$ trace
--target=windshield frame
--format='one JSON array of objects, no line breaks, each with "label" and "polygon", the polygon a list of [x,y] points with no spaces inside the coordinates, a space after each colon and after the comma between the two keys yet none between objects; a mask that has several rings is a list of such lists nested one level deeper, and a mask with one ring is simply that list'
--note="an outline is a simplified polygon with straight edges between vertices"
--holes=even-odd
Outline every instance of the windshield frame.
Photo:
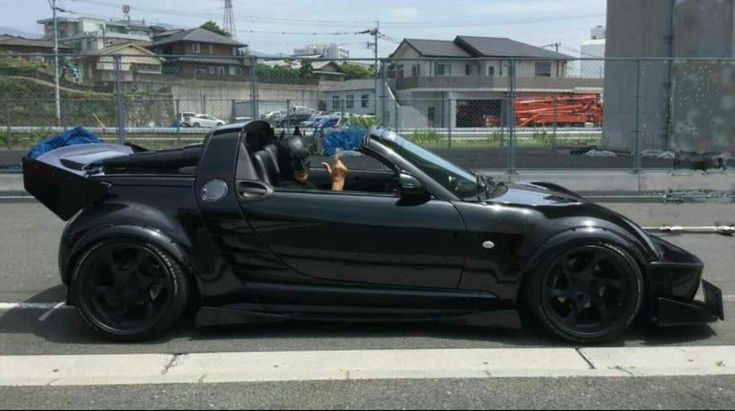
[{"label": "windshield frame", "polygon": [[[369,146],[371,141],[378,143],[411,165],[422,174],[433,181],[437,185],[457,199],[475,199],[486,194],[486,188],[476,172],[465,169],[445,159],[393,132],[379,127],[373,127],[367,134],[363,143],[364,146]],[[452,179],[457,180],[456,184],[452,183]]]}]

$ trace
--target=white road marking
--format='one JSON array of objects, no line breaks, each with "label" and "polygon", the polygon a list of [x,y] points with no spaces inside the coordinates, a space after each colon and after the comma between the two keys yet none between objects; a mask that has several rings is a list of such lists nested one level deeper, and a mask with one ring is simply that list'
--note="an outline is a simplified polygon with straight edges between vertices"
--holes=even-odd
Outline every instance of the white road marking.
[{"label": "white road marking", "polygon": [[65,305],[65,303],[63,302],[59,302],[50,309],[40,316],[39,315],[38,321],[41,322],[45,321],[48,318],[58,309]]},{"label": "white road marking", "polygon": [[696,347],[570,348],[450,349],[406,350],[319,351],[162,354],[0,356],[0,386],[161,384],[328,380],[367,379],[391,379],[533,377],[618,377],[735,375],[735,346]]},{"label": "white road marking", "polygon": [[0,311],[15,310],[49,310],[53,309],[58,306],[61,308],[70,308],[72,307],[65,306],[63,302],[36,303],[30,303],[24,302],[14,303],[0,302]]}]

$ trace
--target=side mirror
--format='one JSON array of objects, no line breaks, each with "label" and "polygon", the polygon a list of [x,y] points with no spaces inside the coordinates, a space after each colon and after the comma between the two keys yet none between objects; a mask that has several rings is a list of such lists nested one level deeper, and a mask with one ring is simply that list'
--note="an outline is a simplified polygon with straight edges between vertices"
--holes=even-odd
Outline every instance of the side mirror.
[{"label": "side mirror", "polygon": [[406,173],[401,173],[398,177],[398,192],[401,198],[410,199],[418,199],[427,197],[428,193],[424,185],[415,177]]}]

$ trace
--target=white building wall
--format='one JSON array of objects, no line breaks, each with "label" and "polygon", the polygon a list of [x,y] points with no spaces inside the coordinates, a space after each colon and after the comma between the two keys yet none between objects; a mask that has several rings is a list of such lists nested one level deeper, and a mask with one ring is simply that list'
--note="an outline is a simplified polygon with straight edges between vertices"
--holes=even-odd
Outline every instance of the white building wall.
[{"label": "white building wall", "polygon": [[587,58],[599,57],[601,60],[598,61],[594,60],[584,60],[580,62],[580,73],[582,77],[597,78],[604,78],[604,60],[602,60],[605,56],[605,48],[606,42],[603,38],[602,40],[588,40],[582,43],[581,49],[582,57]]}]

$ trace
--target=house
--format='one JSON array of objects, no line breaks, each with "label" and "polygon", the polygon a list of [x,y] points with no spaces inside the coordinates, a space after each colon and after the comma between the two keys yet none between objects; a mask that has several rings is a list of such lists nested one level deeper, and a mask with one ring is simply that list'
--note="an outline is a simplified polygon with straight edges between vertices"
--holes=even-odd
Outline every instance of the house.
[{"label": "house", "polygon": [[[41,39],[31,39],[5,34],[0,35],[0,53],[19,54],[23,54],[16,57],[27,60],[31,60],[37,58],[43,58],[40,56],[32,56],[35,54],[54,54],[54,42]],[[71,47],[59,44],[59,53],[63,54],[71,52]]]},{"label": "house", "polygon": [[390,81],[391,91],[399,105],[413,107],[422,119],[419,123],[438,127],[483,127],[489,117],[503,117],[509,98],[511,71],[515,69],[515,90],[517,95],[544,95],[565,93],[602,91],[601,79],[582,79],[569,76],[570,62],[574,57],[506,38],[488,37],[458,36],[453,40],[404,39],[391,56],[395,65],[391,70]]},{"label": "house", "polygon": [[154,41],[149,47],[153,52],[164,57],[164,74],[183,78],[217,80],[242,80],[248,71],[248,66],[240,49],[248,46],[235,40],[201,28],[162,33],[154,37]]},{"label": "house", "polygon": [[88,83],[110,82],[115,81],[115,70],[114,55],[120,55],[121,62],[120,67],[121,80],[125,82],[132,82],[147,78],[161,77],[163,60],[152,52],[134,43],[128,43],[108,47],[97,50],[88,51],[78,59],[82,80]]},{"label": "house", "polygon": [[326,104],[326,111],[342,111],[357,114],[376,114],[376,106],[375,79],[356,79],[335,83],[323,89],[323,94]]},{"label": "house", "polygon": [[[335,61],[327,60],[312,61],[308,59],[297,59],[289,58],[287,59],[268,60],[268,59],[259,60],[257,64],[262,64],[271,67],[282,67],[294,70],[299,70],[302,65],[302,61],[308,61],[311,65],[313,70],[312,72],[320,82],[344,81],[347,75],[341,72],[339,64]],[[314,58],[318,58],[318,56],[314,56]]]},{"label": "house", "polygon": [[[76,17],[57,17],[56,21],[58,29],[59,42],[70,46],[77,54],[88,51],[102,49],[111,45],[133,42],[150,42],[155,34],[166,29],[162,26],[148,26],[144,20],[136,20],[128,19],[116,20],[82,16]],[[37,21],[44,26],[44,40],[54,40],[54,18],[50,18]]]}]

